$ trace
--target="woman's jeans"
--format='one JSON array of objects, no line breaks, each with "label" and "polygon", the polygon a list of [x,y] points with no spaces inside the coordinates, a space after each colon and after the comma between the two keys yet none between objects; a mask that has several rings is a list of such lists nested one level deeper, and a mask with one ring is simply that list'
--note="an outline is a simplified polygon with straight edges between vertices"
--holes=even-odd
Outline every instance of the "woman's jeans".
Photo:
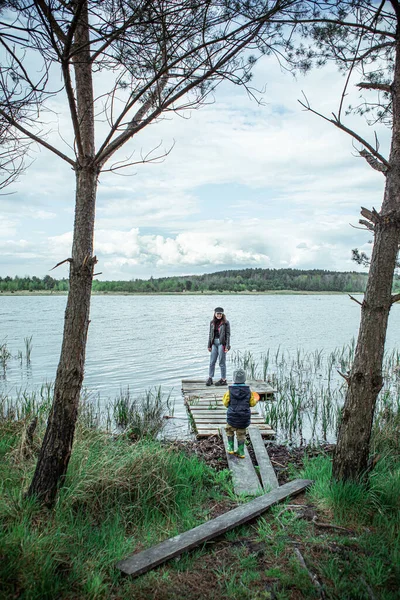
[{"label": "woman's jeans", "polygon": [[214,376],[216,362],[219,357],[219,365],[221,372],[221,378],[226,380],[226,355],[224,350],[224,346],[220,343],[219,338],[215,339],[211,349],[210,363],[209,370],[209,377],[213,378]]}]

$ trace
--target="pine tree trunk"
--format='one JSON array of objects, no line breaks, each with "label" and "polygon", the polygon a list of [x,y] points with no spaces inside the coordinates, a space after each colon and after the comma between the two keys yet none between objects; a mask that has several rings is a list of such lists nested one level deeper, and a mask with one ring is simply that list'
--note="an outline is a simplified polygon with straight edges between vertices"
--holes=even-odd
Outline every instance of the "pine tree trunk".
[{"label": "pine tree trunk", "polygon": [[391,148],[383,203],[380,213],[373,219],[375,228],[374,243],[366,291],[361,311],[361,321],[354,361],[348,383],[348,389],[344,406],[333,463],[333,478],[337,480],[361,480],[367,469],[373,420],[377,398],[383,384],[382,369],[388,318],[392,303],[391,294],[394,273],[400,238],[400,45],[397,39],[396,50],[396,61],[392,88],[393,110],[393,127]]},{"label": "pine tree trunk", "polygon": [[51,506],[54,502],[58,488],[65,478],[71,453],[83,379],[89,317],[93,271],[96,259],[93,255],[93,245],[97,180],[98,171],[94,164],[94,114],[92,76],[88,43],[89,39],[87,9],[86,5],[81,13],[74,40],[75,59],[74,63],[77,109],[79,124],[78,156],[76,170],[76,187],[75,214],[72,255],[70,262],[69,289],[64,325],[63,343],[55,383],[53,403],[34,476],[28,491],[28,496],[36,496],[42,503]]}]

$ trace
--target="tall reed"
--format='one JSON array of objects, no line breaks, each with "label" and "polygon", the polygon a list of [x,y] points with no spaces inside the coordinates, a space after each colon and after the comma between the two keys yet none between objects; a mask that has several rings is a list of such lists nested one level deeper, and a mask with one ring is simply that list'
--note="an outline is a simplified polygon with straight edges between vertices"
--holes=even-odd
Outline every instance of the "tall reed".
[{"label": "tall reed", "polygon": [[32,343],[33,336],[32,335],[29,337],[25,337],[24,339],[25,351],[25,355],[26,363],[29,365],[31,361]]},{"label": "tall reed", "polygon": [[[257,357],[250,352],[234,352],[231,359],[235,368],[240,367],[245,370],[249,379],[257,379],[269,382],[277,390],[274,401],[265,401],[265,418],[277,432],[278,441],[296,444],[306,443],[335,442],[346,391],[346,383],[340,373],[345,374],[350,371],[355,351],[355,339],[327,354],[322,349],[309,352],[299,349],[292,353],[279,347],[272,357],[269,351],[262,353]],[[384,385],[378,398],[376,410],[376,421],[390,417],[390,422],[395,422],[400,410],[400,351],[394,350],[385,354],[383,370]]]},{"label": "tall reed", "polygon": [[1,368],[3,372],[3,376],[6,376],[5,375],[9,360],[13,357],[12,356],[7,346],[7,342],[5,340],[4,342],[0,343],[0,368]]},{"label": "tall reed", "polygon": [[[170,394],[165,394],[160,387],[148,390],[141,394],[133,396],[128,388],[121,390],[119,395],[113,401],[109,401],[104,405],[101,401],[99,395],[90,393],[84,388],[81,394],[78,417],[78,425],[91,430],[102,429],[109,432],[127,432],[131,438],[138,439],[145,437],[156,438],[162,433],[166,424],[166,416],[173,416],[174,410],[174,402]],[[45,383],[38,390],[28,391],[23,388],[17,389],[15,395],[11,396],[5,393],[0,394],[0,422],[8,421],[25,422],[37,418],[41,425],[47,420],[51,408],[53,396],[53,384]]]},{"label": "tall reed", "polygon": [[122,389],[114,404],[113,410],[113,414],[116,425],[121,429],[129,431],[129,434],[135,438],[141,438],[147,436],[155,438],[163,431],[166,423],[165,417],[173,410],[173,404],[171,400],[171,393],[165,396],[160,386],[146,391],[140,395],[132,397],[128,386],[126,389]]}]

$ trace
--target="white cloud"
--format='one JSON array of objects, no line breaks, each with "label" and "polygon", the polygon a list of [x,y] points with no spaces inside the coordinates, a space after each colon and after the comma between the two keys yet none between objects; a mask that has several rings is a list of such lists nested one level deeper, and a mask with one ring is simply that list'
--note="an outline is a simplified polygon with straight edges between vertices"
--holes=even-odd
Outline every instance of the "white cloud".
[{"label": "white cloud", "polygon": [[17,224],[15,220],[13,219],[2,218],[0,221],[0,238],[8,238],[11,236],[15,235],[16,231],[16,226]]},{"label": "white cloud", "polygon": [[48,220],[56,218],[57,215],[55,213],[42,210],[38,210],[33,216],[35,218],[42,220]]},{"label": "white cloud", "polygon": [[[194,112],[185,120],[175,116],[146,129],[115,157],[116,161],[135,150],[134,159],[159,144],[168,149],[175,140],[175,147],[163,163],[135,166],[133,177],[121,177],[105,173],[100,179],[96,220],[95,249],[104,279],[184,272],[198,272],[245,266],[357,269],[351,261],[351,248],[365,245],[369,235],[349,227],[358,223],[360,205],[380,207],[384,178],[356,157],[350,138],[325,121],[303,111],[297,101],[303,88],[315,108],[330,115],[339,101],[343,80],[332,68],[311,73],[309,77],[296,79],[279,72],[279,67],[270,59],[258,63],[253,84],[261,88],[266,82],[265,105],[250,102],[244,90],[227,84],[220,87],[214,104]],[[5,218],[0,224],[0,240],[11,240],[7,251],[14,256],[22,274],[26,273],[27,257],[20,252],[29,253],[31,274],[44,275],[50,267],[71,256],[75,176],[70,166],[42,149],[16,188],[16,194],[12,199],[0,198],[1,208]],[[70,141],[70,121],[61,107],[60,130],[64,139]],[[360,119],[350,118],[349,124],[368,137],[372,134]],[[386,152],[390,133],[385,130],[381,136],[382,152]],[[40,222],[40,232],[31,227],[32,218]],[[57,145],[58,131],[48,138]],[[55,275],[64,276],[64,265]],[[53,104],[54,112],[60,112],[60,105]],[[61,150],[72,153],[63,142]],[[28,244],[24,250],[21,240]]]}]

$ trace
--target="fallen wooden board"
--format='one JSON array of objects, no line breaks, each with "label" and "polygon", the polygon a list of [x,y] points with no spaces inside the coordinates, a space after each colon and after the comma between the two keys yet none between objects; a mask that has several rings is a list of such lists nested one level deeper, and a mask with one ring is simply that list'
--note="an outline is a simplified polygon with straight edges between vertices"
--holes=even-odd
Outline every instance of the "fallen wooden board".
[{"label": "fallen wooden board", "polygon": [[224,443],[227,458],[228,466],[232,474],[232,481],[235,493],[238,494],[257,495],[264,490],[256,473],[251,459],[246,446],[244,448],[245,458],[242,459],[235,455],[228,454],[228,442],[225,428],[221,428],[221,432]]},{"label": "fallen wooden board", "polygon": [[137,576],[146,572],[166,561],[205,542],[257,517],[270,507],[288,497],[299,493],[312,484],[312,480],[296,480],[283,485],[269,493],[265,494],[222,515],[192,529],[167,540],[151,548],[133,555],[117,563],[117,568],[126,574]]},{"label": "fallen wooden board", "polygon": [[248,429],[250,438],[256,458],[259,468],[261,479],[264,489],[268,490],[277,488],[279,485],[275,472],[268,455],[259,429],[251,426]]}]

